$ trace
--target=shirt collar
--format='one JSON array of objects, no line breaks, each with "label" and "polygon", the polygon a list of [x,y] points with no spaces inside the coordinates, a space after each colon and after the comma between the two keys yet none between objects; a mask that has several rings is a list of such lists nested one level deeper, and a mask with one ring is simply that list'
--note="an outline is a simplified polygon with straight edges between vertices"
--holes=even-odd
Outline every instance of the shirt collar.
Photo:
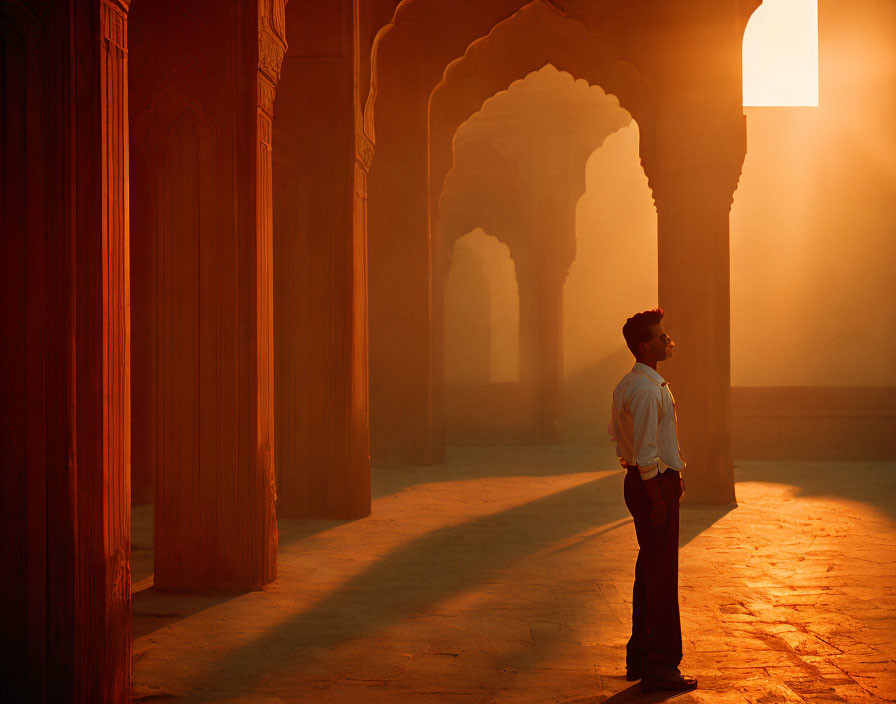
[{"label": "shirt collar", "polygon": [[649,366],[640,362],[636,362],[631,371],[647,376],[656,383],[661,386],[667,383],[665,379],[655,370]]}]

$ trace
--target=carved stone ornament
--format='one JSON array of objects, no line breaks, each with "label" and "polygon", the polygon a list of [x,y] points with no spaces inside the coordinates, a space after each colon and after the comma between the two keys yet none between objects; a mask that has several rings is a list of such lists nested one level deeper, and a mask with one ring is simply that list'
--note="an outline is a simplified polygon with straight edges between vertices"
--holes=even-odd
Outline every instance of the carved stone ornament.
[{"label": "carved stone ornament", "polygon": [[104,40],[111,46],[118,48],[123,52],[127,52],[127,15],[129,7],[129,0],[103,0],[102,7],[102,27]]},{"label": "carved stone ornament", "polygon": [[261,73],[258,77],[258,106],[268,114],[273,115],[274,102],[276,90],[276,85],[266,73]]},{"label": "carved stone ornament", "polygon": [[373,141],[372,142],[362,129],[356,131],[356,159],[363,168],[365,172],[369,172],[375,149]]},{"label": "carved stone ornament", "polygon": [[259,67],[260,71],[267,75],[276,85],[279,81],[281,66],[285,55],[286,47],[273,32],[266,29],[261,29],[259,37]]},{"label": "carved stone ornament", "polygon": [[270,78],[275,88],[279,81],[281,68],[287,46],[285,39],[285,0],[259,0],[259,70]]}]

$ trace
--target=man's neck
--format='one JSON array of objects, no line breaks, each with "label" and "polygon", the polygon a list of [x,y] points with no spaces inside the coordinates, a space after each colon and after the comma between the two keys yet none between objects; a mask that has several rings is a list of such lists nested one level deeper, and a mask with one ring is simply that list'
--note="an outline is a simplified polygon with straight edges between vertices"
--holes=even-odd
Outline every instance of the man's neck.
[{"label": "man's neck", "polygon": [[657,371],[657,362],[643,359],[639,359],[638,362],[645,365],[650,367],[651,368],[655,371]]}]

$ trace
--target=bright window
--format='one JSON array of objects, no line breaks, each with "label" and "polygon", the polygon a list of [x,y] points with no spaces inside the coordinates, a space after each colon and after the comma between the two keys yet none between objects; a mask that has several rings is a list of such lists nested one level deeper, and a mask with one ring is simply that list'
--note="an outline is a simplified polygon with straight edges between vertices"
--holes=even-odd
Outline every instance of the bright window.
[{"label": "bright window", "polygon": [[748,22],[743,41],[743,106],[818,106],[818,15],[817,0],[765,0]]}]

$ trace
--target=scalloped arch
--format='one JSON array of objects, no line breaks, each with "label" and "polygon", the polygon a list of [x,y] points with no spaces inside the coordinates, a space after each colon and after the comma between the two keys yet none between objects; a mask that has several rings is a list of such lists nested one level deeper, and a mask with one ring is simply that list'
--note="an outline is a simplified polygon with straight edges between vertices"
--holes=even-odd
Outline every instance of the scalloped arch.
[{"label": "scalloped arch", "polygon": [[[478,37],[484,36],[498,23],[527,4],[528,0],[435,0],[401,0],[396,7],[391,20],[377,32],[372,45],[370,87],[364,109],[364,126],[368,136],[374,139],[377,105],[381,87],[388,81],[404,84],[401,76],[381,75],[382,49],[391,45],[413,40],[418,43],[421,51],[415,53],[416,60],[424,62],[422,72],[431,77],[431,84],[424,87],[427,95],[440,78],[446,65]],[[432,30],[421,32],[421,28]],[[440,41],[434,44],[435,37]]]},{"label": "scalloped arch", "polygon": [[[454,243],[478,226],[510,248],[512,258],[517,259],[519,243],[510,233],[519,234],[522,225],[514,218],[513,200],[506,197],[507,192],[518,197],[524,192],[525,187],[519,175],[519,169],[515,160],[488,142],[477,140],[466,145],[464,155],[480,166],[481,170],[473,177],[463,178],[456,170],[449,174],[439,199],[440,207],[445,214],[440,235],[449,254]],[[500,193],[494,193],[489,185],[502,182]],[[467,204],[461,211],[454,204],[459,201]]]},{"label": "scalloped arch", "polygon": [[[441,246],[443,256],[447,256],[455,239],[476,226],[481,226],[509,246],[516,260],[523,261],[528,259],[534,233],[529,230],[523,206],[533,195],[532,184],[522,177],[519,164],[513,156],[481,137],[470,140],[461,137],[465,127],[481,113],[476,113],[452,136],[455,147],[451,152],[442,188],[434,188],[431,205],[432,246]],[[610,135],[629,124],[632,116],[618,105],[618,100],[602,90],[548,64],[553,73],[564,78],[564,88],[572,93],[584,92],[597,102],[590,109],[580,105],[581,110],[593,110],[593,142],[583,145],[578,199],[586,190],[585,164]],[[509,88],[489,98],[482,107],[485,112],[491,104],[511,95],[515,87],[523,87],[528,79],[540,76],[545,67],[511,83]],[[569,255],[574,257],[575,245],[571,242]],[[457,202],[465,203],[462,210],[455,207]]]},{"label": "scalloped arch", "polygon": [[[599,87],[639,122],[643,133],[649,122],[639,73],[633,64],[619,58],[614,44],[607,37],[590,32],[582,21],[562,14],[545,0],[534,0],[494,27],[490,33],[469,45],[465,53],[446,66],[442,79],[431,92],[429,104],[429,174],[430,232],[437,237],[439,232],[440,195],[454,160],[454,139],[459,127],[483,107],[490,99],[507,92],[510,86],[529,74],[549,64],[563,72]],[[651,175],[642,140],[641,163],[652,189]]]}]

